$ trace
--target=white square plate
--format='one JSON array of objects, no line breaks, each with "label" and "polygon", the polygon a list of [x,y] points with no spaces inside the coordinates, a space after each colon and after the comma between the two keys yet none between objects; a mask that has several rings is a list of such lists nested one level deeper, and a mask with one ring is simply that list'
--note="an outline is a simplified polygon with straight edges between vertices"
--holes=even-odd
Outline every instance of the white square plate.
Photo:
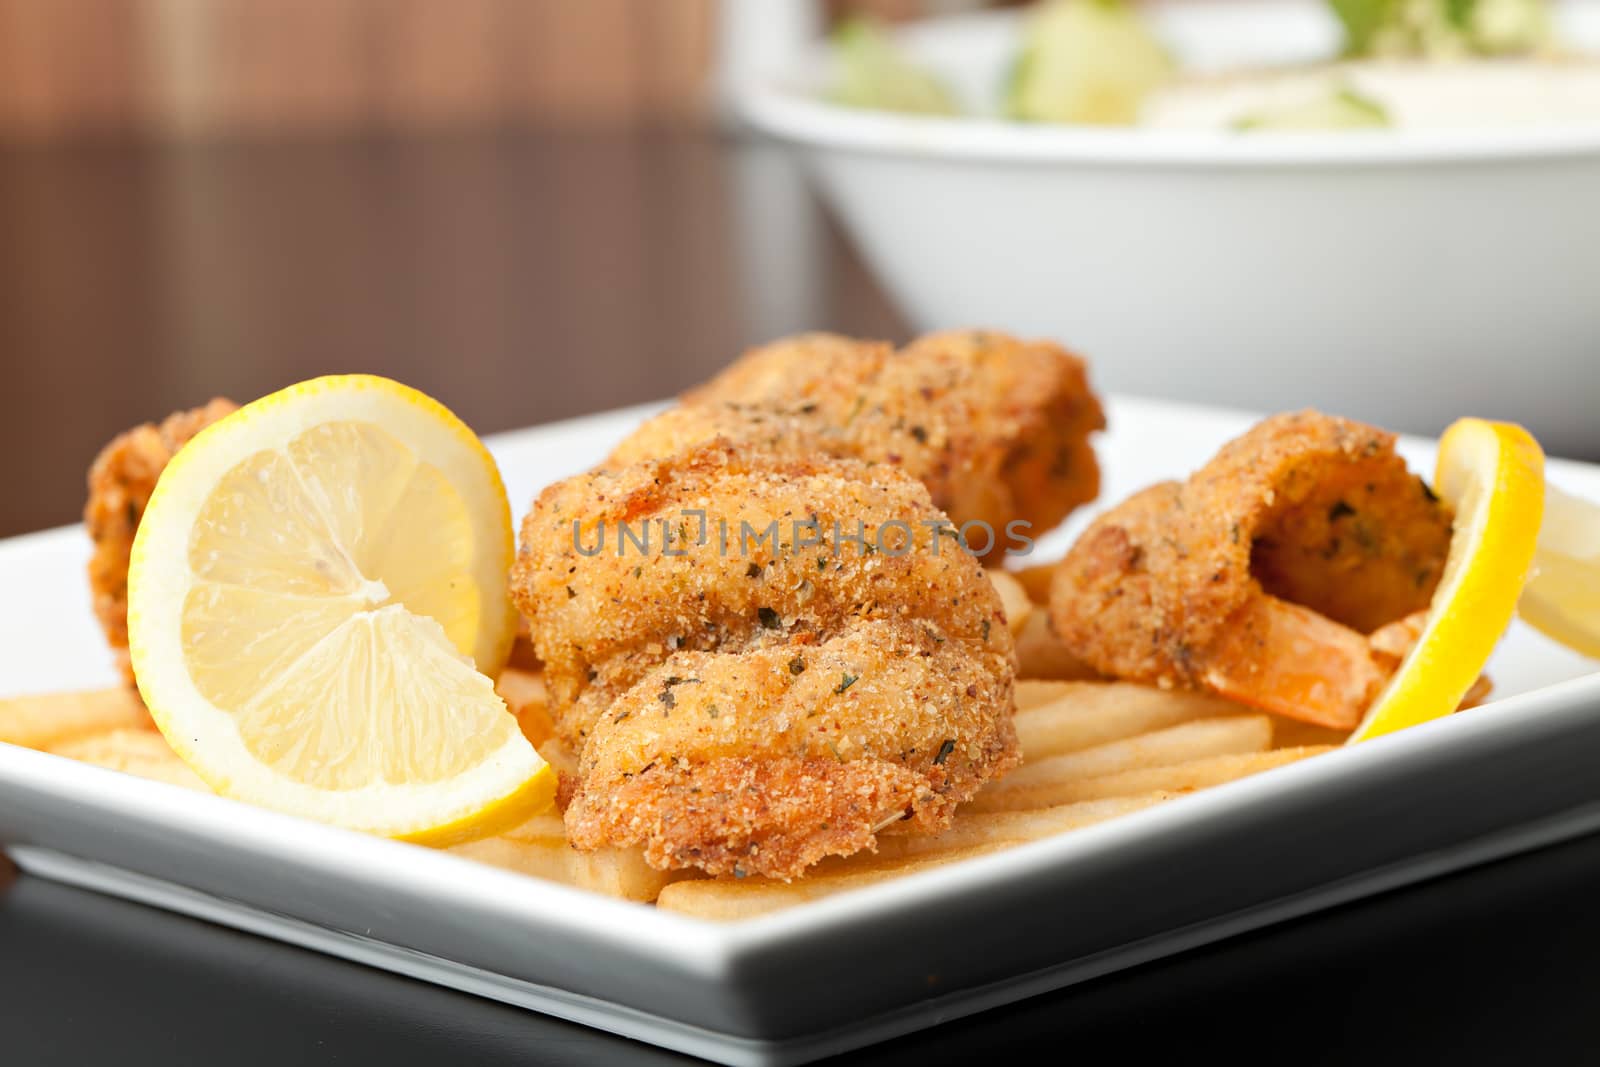
[{"label": "white square plate", "polygon": [[[1595,665],[1516,625],[1490,664],[1497,698],[1485,708],[1206,791],[1063,836],[736,924],[710,924],[512,874],[427,849],[370,838],[0,743],[0,840],[22,868],[732,1064],[794,1063],[854,1047],[1358,897],[1600,828],[1600,797],[1592,771],[1600,761],[1600,680]],[[0,695],[112,685],[115,677],[86,602],[83,533],[75,527],[0,542]],[[1112,430],[1100,445],[1109,502],[1157,479],[1182,475],[1252,420],[1246,415],[1120,398],[1110,404]],[[592,464],[648,410],[634,409],[501,436],[491,442],[515,502],[527,502],[543,484]],[[1548,473],[1562,487],[1600,499],[1600,467],[1552,461]],[[1054,558],[1087,518],[1039,542],[1040,558]],[[1407,439],[1402,450],[1418,470],[1432,470],[1431,444]]]}]

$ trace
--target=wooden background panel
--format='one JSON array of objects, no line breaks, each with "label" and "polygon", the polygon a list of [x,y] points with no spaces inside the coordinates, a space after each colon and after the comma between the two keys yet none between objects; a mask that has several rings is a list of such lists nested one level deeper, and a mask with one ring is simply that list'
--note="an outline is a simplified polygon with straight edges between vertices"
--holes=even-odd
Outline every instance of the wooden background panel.
[{"label": "wooden background panel", "polygon": [[51,136],[112,131],[184,136],[293,131],[352,131],[518,124],[613,124],[690,119],[704,115],[718,7],[715,0],[0,0],[0,135]]},{"label": "wooden background panel", "polygon": [[150,119],[145,49],[142,40],[144,11],[139,0],[0,0],[0,132],[39,134],[83,128],[120,128],[144,124]]}]

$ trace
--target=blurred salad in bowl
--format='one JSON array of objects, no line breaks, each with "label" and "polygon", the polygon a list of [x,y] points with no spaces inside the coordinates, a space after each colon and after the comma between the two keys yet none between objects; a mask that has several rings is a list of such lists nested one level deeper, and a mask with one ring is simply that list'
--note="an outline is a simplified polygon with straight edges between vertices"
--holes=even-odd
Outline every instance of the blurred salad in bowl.
[{"label": "blurred salad in bowl", "polygon": [[1457,127],[1600,122],[1600,61],[1563,48],[1547,0],[1327,0],[1327,14],[1339,26],[1342,47],[1316,62],[1245,67],[1223,71],[1192,69],[1136,5],[1126,0],[1045,0],[1024,12],[1007,75],[979,109],[964,108],[940,71],[903,50],[885,27],[858,18],[842,25],[833,36],[835,75],[828,99],[851,107],[946,117],[970,115],[1029,123],[1234,130],[1366,130],[1390,127]]}]

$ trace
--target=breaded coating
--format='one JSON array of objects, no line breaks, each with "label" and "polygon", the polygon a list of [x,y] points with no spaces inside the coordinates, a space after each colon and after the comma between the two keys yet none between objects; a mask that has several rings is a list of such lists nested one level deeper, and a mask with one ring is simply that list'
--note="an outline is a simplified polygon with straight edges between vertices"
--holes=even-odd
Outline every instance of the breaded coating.
[{"label": "breaded coating", "polygon": [[795,636],[740,652],[679,652],[645,675],[595,722],[581,765],[582,784],[566,814],[571,838],[577,846],[643,845],[648,861],[659,867],[697,867],[713,874],[740,873],[789,877],[828,855],[847,855],[872,845],[879,830],[937,831],[982,783],[1016,762],[1016,744],[1009,708],[1012,681],[961,642],[948,639],[931,623],[898,618],[849,621],[836,636],[814,642]]},{"label": "breaded coating", "polygon": [[[1356,422],[1307,411],[1271,417],[1230,443],[1186,482],[1153,485],[1097,519],[1075,544],[1055,573],[1051,595],[1051,622],[1067,648],[1106,675],[1161,685],[1211,688],[1241,699],[1271,689],[1308,716],[1332,715],[1342,723],[1384,678],[1363,635],[1426,607],[1444,567],[1451,534],[1451,513],[1394,451],[1394,435]],[[1301,651],[1280,655],[1298,641]]]},{"label": "breaded coating", "polygon": [[652,864],[791,877],[825,855],[857,852],[893,821],[919,831],[947,824],[955,804],[1016,761],[1011,724],[1014,648],[999,598],[975,557],[962,549],[923,485],[893,467],[822,456],[785,456],[717,441],[684,454],[575,477],[544,490],[525,521],[511,588],[545,666],[556,728],[580,753],[581,781],[566,816],[579,847],[642,842]]},{"label": "breaded coating", "polygon": [[899,467],[926,484],[936,504],[958,524],[985,522],[994,536],[974,528],[968,538],[978,554],[996,556],[1017,539],[1005,536],[1008,522],[1020,521],[1019,537],[1035,537],[1061,521],[1075,507],[1098,495],[1099,470],[1089,437],[1105,425],[1103,410],[1089,386],[1084,362],[1052,343],[1022,341],[997,332],[963,331],[928,335],[897,351],[885,345],[813,333],[753,350],[706,385],[685,395],[682,405],[646,423],[613,452],[612,464],[659,458],[720,437],[737,444],[801,456],[817,452]]},{"label": "breaded coating", "polygon": [[818,418],[814,406],[785,407],[774,404],[716,401],[703,404],[681,404],[652,417],[618,445],[607,459],[606,467],[614,469],[688,453],[718,440],[745,450],[797,458],[816,456],[855,459],[850,442],[841,430]]},{"label": "breaded coating", "polygon": [[[1100,470],[1088,437],[1106,426],[1104,411],[1089,385],[1085,361],[1052,343],[1020,340],[994,331],[954,331],[921,337],[887,363],[876,384],[881,412],[871,425],[881,436],[884,451],[903,441],[902,433],[925,447],[914,474],[928,484],[936,502],[960,521],[983,520],[998,530],[1014,519],[1030,523],[1033,537],[1050,530],[1078,506],[1098,497]],[[876,450],[864,444],[865,459]]]},{"label": "breaded coating", "polygon": [[572,743],[580,745],[599,710],[676,651],[727,650],[794,640],[820,641],[859,619],[912,618],[982,652],[997,676],[1012,671],[1013,646],[999,598],[974,557],[961,549],[946,518],[932,505],[925,487],[893,468],[824,457],[785,457],[716,443],[667,459],[581,475],[546,488],[524,521],[519,556],[512,573],[512,597],[528,620],[553,696],[558,727]]},{"label": "breaded coating", "polygon": [[1080,536],[1056,569],[1050,596],[1050,621],[1053,632],[1068,651],[1104,675],[1167,685],[1187,684],[1190,678],[1181,611],[1181,592],[1174,573],[1179,555],[1168,530],[1181,513],[1182,484],[1167,481],[1147,488],[1100,516]]},{"label": "breaded coating", "polygon": [[[1371,426],[1310,411],[1271,417],[1229,444],[1189,480],[1185,493],[1185,512],[1214,533],[1206,555],[1233,574],[1244,564],[1266,593],[1310,608],[1363,634],[1427,606],[1443,570],[1451,535],[1452,512],[1394,450],[1394,435]],[[1249,550],[1233,541],[1235,526]],[[1215,611],[1230,602],[1225,598],[1216,602]]]},{"label": "breaded coating", "polygon": [[707,382],[682,394],[681,405],[694,406],[728,402],[799,409],[810,405],[831,415],[852,410],[861,391],[875,381],[885,363],[896,355],[894,347],[887,342],[854,339],[830,333],[816,332],[788,337],[751,349]]},{"label": "breaded coating", "polygon": [[159,424],[143,424],[118,436],[101,451],[90,468],[84,522],[93,545],[88,574],[94,609],[126,681],[134,682],[127,654],[127,574],[134,536],[156,482],[172,457],[199,432],[235,410],[237,405],[219,397],[200,408],[172,414]]}]

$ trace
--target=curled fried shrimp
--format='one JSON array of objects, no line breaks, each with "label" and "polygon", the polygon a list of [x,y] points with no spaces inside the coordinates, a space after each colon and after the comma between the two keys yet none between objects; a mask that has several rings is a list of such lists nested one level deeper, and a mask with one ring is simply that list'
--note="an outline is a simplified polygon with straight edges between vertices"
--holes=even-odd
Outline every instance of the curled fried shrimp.
[{"label": "curled fried shrimp", "polygon": [[657,866],[791,877],[824,856],[858,851],[892,826],[927,831],[947,824],[955,806],[1016,761],[1011,720],[1015,649],[1000,599],[976,558],[961,549],[924,486],[895,468],[820,455],[786,456],[718,441],[664,459],[581,475],[545,489],[525,521],[511,588],[545,668],[555,729],[581,756],[580,779],[566,813],[571,840],[580,847],[638,843]]},{"label": "curled fried shrimp", "polygon": [[127,581],[129,561],[136,530],[158,479],[174,455],[200,431],[237,409],[231,401],[218,398],[199,408],[176,413],[157,424],[144,424],[119,435],[100,452],[88,473],[88,497],[84,514],[85,527],[94,545],[88,571],[94,609],[126,681],[134,681],[127,653]]},{"label": "curled fried shrimp", "polygon": [[818,641],[858,619],[913,618],[992,659],[994,672],[1010,671],[1013,646],[998,596],[975,559],[954,542],[949,522],[930,502],[925,488],[895,469],[824,457],[789,458],[714,444],[660,461],[583,474],[546,488],[523,523],[521,548],[511,576],[512,599],[527,618],[554,700],[558,727],[575,746],[585,739],[597,709],[677,651],[733,649],[805,635]]},{"label": "curled fried shrimp", "polygon": [[1365,635],[1426,608],[1446,562],[1452,515],[1395,452],[1393,435],[1359,423],[1308,411],[1271,417],[1230,443],[1186,482],[1155,485],[1101,516],[1080,538],[1056,572],[1051,589],[1051,623],[1068,648],[1104,674],[1161,685],[1202,688],[1291,717],[1342,728],[1353,727],[1398,660],[1373,647]]}]

